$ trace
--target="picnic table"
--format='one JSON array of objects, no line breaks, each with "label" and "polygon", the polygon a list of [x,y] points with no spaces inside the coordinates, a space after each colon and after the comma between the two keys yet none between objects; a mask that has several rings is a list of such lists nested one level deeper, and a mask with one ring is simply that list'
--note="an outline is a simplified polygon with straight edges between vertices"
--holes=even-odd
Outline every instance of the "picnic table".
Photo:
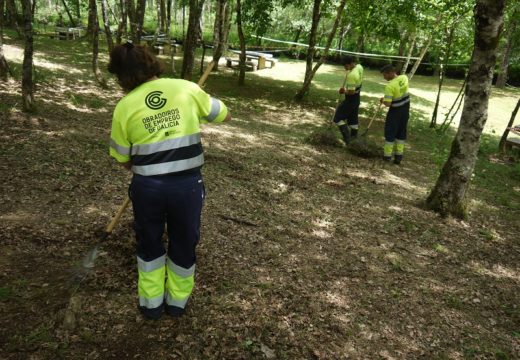
[{"label": "picnic table", "polygon": [[178,49],[182,46],[181,45],[177,43],[175,39],[170,39],[169,43],[167,38],[165,34],[160,34],[156,37],[155,35],[147,35],[141,36],[141,40],[145,40],[150,47],[153,44],[155,39],[154,50],[159,54],[163,54],[164,52],[164,46],[170,46],[173,51],[174,55],[176,53]]},{"label": "picnic table", "polygon": [[[514,147],[519,147],[520,149],[520,138],[512,137],[514,138],[507,138],[506,141],[506,148],[511,149]],[[520,125],[516,125],[516,126],[509,128],[509,129],[513,134],[518,135],[520,136]]]},{"label": "picnic table", "polygon": [[[261,70],[266,68],[266,64],[269,63],[270,68],[274,67],[276,62],[273,55],[268,53],[259,52],[253,51],[246,51],[246,66],[251,66],[253,71],[257,70]],[[236,59],[226,58],[228,67],[232,67],[233,63],[239,61]],[[231,52],[236,54],[240,54],[242,52],[235,50],[230,50]]]},{"label": "picnic table", "polygon": [[81,37],[83,29],[84,28],[72,27],[57,27],[59,26],[55,27],[55,37],[61,40],[67,40],[71,39],[73,40]]}]

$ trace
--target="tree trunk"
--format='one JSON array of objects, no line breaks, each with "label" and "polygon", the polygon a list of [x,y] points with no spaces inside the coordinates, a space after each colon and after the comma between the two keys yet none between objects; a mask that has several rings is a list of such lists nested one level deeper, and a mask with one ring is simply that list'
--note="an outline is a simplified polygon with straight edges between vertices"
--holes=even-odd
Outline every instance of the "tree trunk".
[{"label": "tree trunk", "polygon": [[144,18],[145,14],[146,4],[146,0],[137,0],[135,15],[136,27],[134,43],[139,44],[143,31]]},{"label": "tree trunk", "polygon": [[239,57],[239,69],[240,67],[239,74],[238,85],[241,86],[245,84],[245,69],[246,57],[245,38],[242,27],[242,19],[241,4],[241,0],[237,0],[237,5],[236,10],[237,16],[236,20],[237,24],[237,29],[241,51]]},{"label": "tree trunk", "polygon": [[343,50],[343,45],[346,34],[347,35],[351,28],[351,24],[349,23],[348,25],[344,25],[341,30],[340,32],[338,41],[337,50]]},{"label": "tree trunk", "polygon": [[164,34],[166,29],[166,5],[165,0],[160,0],[160,7],[159,5],[160,11],[160,32]]},{"label": "tree trunk", "polygon": [[433,33],[432,33],[423,47],[420,53],[418,58],[415,62],[409,74],[408,75],[410,81],[413,77],[418,68],[422,61],[432,41],[433,35]]},{"label": "tree trunk", "polygon": [[[401,57],[404,57],[405,47],[406,49],[406,43],[408,42],[409,38],[409,33],[406,31],[402,34],[401,35],[398,49],[398,53],[397,55]],[[403,59],[398,59],[396,63],[396,69],[399,74],[402,70],[404,63]]]},{"label": "tree trunk", "polygon": [[188,29],[185,41],[183,46],[184,52],[181,74],[181,78],[191,81],[194,66],[195,52],[200,35],[200,18],[202,11],[204,0],[190,0],[190,9],[189,14]]},{"label": "tree trunk", "polygon": [[454,31],[454,23],[450,28],[445,49],[439,60],[440,60],[439,71],[439,78],[438,91],[435,105],[430,124],[430,128],[435,128],[437,120],[438,113],[438,109],[440,104],[440,98],[444,79],[445,71],[445,67],[443,63],[448,63],[451,49],[451,45],[453,41]]},{"label": "tree trunk", "polygon": [[5,3],[5,0],[0,0],[0,80],[5,81],[9,80],[8,79],[9,74],[10,75],[12,76],[9,66],[3,52],[3,11]]},{"label": "tree trunk", "polygon": [[130,24],[130,39],[135,42],[136,41],[137,33],[137,28],[136,13],[134,0],[123,0],[125,1],[127,17]]},{"label": "tree trunk", "polygon": [[107,8],[107,1],[105,0],[101,0],[101,4],[103,21],[105,32],[107,43],[108,48],[109,52],[113,49],[114,45],[112,35],[110,28],[108,13]]},{"label": "tree trunk", "polygon": [[409,49],[407,56],[407,58],[402,68],[401,72],[402,74],[406,74],[407,69],[409,65],[416,42],[416,33],[413,33],[412,38],[412,42]]},{"label": "tree trunk", "polygon": [[62,0],[62,3],[65,9],[70,21],[71,26],[75,27],[76,25],[76,23],[73,18],[72,14],[71,14],[69,9],[65,1],[66,0]]},{"label": "tree trunk", "polygon": [[22,7],[24,23],[24,29],[25,43],[24,56],[22,70],[22,99],[24,111],[31,112],[35,110],[34,100],[33,69],[33,34],[31,8],[31,0],[22,0]]},{"label": "tree trunk", "polygon": [[505,153],[506,149],[506,141],[510,131],[510,128],[513,126],[515,119],[520,107],[520,99],[519,99],[510,119],[508,124],[503,134],[499,143],[499,150],[500,152]]},{"label": "tree trunk", "polygon": [[295,96],[295,100],[299,101],[303,100],[304,95],[308,92],[310,85],[312,77],[313,58],[314,58],[316,42],[317,31],[319,23],[321,16],[320,10],[321,4],[321,0],[314,0],[312,21],[311,28],[309,36],[309,46],[307,51],[306,60],[306,69],[303,86]]},{"label": "tree trunk", "polygon": [[463,110],[459,127],[451,148],[449,157],[443,168],[434,188],[428,197],[426,202],[428,207],[444,215],[451,215],[461,218],[467,217],[466,192],[472,176],[477,157],[482,131],[486,121],[493,71],[496,61],[496,50],[503,24],[503,19],[505,0],[478,0],[475,9],[475,33],[474,48],[468,76]]},{"label": "tree trunk", "polygon": [[325,62],[328,57],[330,47],[335,36],[339,22],[341,18],[341,15],[346,4],[346,0],[341,0],[339,5],[338,5],[336,17],[332,28],[329,33],[325,47],[324,52],[317,63],[313,67],[309,77],[305,79],[302,88],[295,97],[298,100],[302,100],[305,95],[308,91],[310,87],[311,82],[314,76],[321,65]]},{"label": "tree trunk", "polygon": [[213,44],[214,48],[213,55],[214,66],[213,70],[216,71],[218,70],[218,63],[224,52],[226,47],[227,41],[227,37],[229,30],[230,5],[227,0],[217,0],[215,12],[214,35]]},{"label": "tree trunk", "polygon": [[496,85],[497,88],[504,88],[507,82],[508,76],[508,68],[510,59],[511,51],[513,47],[515,31],[516,30],[517,22],[513,20],[517,17],[513,13],[511,24],[510,22],[510,27],[507,33],[507,41],[504,49],[504,53],[500,65],[497,78]]},{"label": "tree trunk", "polygon": [[20,28],[20,26],[18,22],[18,13],[16,7],[15,1],[13,0],[6,0],[6,11],[9,15],[9,20],[8,25],[15,28],[19,38],[22,38],[22,32]]},{"label": "tree trunk", "polygon": [[107,88],[107,84],[100,70],[98,65],[99,43],[99,20],[97,14],[97,7],[96,0],[89,0],[89,17],[91,11],[94,15],[93,16],[93,24],[92,53],[92,69],[95,77],[99,85],[103,88]]},{"label": "tree trunk", "polygon": [[365,33],[363,29],[362,31],[358,37],[356,47],[356,52],[361,53],[365,52],[364,51],[365,41]]},{"label": "tree trunk", "polygon": [[127,11],[124,0],[120,0],[120,10],[121,20],[119,21],[118,28],[116,36],[116,40],[117,44],[121,44],[122,40],[123,33],[127,33]]}]

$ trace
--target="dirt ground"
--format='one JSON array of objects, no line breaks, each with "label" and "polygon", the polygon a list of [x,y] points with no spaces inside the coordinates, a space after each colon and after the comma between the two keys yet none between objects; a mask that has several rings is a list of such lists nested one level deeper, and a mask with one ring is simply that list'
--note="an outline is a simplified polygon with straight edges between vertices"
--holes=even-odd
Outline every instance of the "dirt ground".
[{"label": "dirt ground", "polygon": [[[422,207],[449,149],[450,133],[442,137],[429,130],[420,109],[414,109],[405,159],[401,166],[354,157],[342,147],[315,147],[304,140],[330,118],[335,99],[334,80],[326,88],[326,73],[319,79],[308,100],[301,105],[291,101],[299,79],[269,79],[269,70],[248,75],[246,86],[238,89],[233,71],[224,69],[210,76],[205,90],[226,102],[234,115],[232,123],[203,127],[206,163],[203,170],[207,192],[198,256],[196,286],[185,317],[176,320],[165,316],[157,322],[144,321],[137,312],[136,267],[130,211],[104,244],[93,271],[82,273],[75,271],[84,254],[99,242],[97,234],[110,220],[125,197],[130,176],[107,156],[111,112],[121,94],[112,80],[108,92],[95,87],[90,72],[85,44],[71,42],[67,51],[62,43],[41,40],[38,55],[52,66],[36,68],[40,81],[36,94],[38,113],[29,116],[20,111],[20,82],[0,83],[0,185],[0,305],[0,359],[347,359],[520,359],[520,221],[520,169],[492,154],[486,144],[496,145],[496,138],[486,136],[469,196],[471,213],[467,221],[444,219]],[[382,119],[378,119],[368,135],[369,140],[382,144]],[[362,126],[373,109],[363,104]],[[12,49],[19,45],[9,37],[6,41]],[[362,98],[369,105],[370,93]]]}]

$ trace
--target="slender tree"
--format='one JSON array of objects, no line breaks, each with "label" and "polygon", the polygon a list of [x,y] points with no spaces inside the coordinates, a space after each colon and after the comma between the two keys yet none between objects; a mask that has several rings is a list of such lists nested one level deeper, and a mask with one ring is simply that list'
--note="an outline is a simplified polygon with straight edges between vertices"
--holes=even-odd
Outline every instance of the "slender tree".
[{"label": "slender tree", "polygon": [[213,36],[213,60],[215,64],[213,70],[218,70],[218,63],[223,54],[225,50],[228,38],[229,31],[230,13],[230,5],[228,0],[217,0],[215,12],[215,18]]},{"label": "slender tree", "polygon": [[[307,65],[304,82],[300,91],[296,94],[295,99],[298,100],[302,100],[303,98],[308,92],[313,78],[319,68],[327,59],[330,47],[335,36],[340,18],[346,3],[346,0],[341,0],[338,6],[336,15],[335,20],[333,26],[330,30],[324,52],[316,64],[312,68],[313,57],[308,54],[307,61]],[[309,43],[309,49],[311,47]],[[318,16],[318,22],[319,20],[319,15]]]},{"label": "slender tree", "polygon": [[422,61],[431,44],[433,37],[433,31],[429,36],[422,48],[417,60],[415,62],[408,76],[410,80],[412,79],[414,75]]},{"label": "slender tree", "polygon": [[110,27],[109,21],[109,17],[107,7],[107,0],[100,0],[101,5],[101,9],[104,27],[107,42],[108,50],[110,51],[112,50],[114,46],[112,34]]},{"label": "slender tree", "polygon": [[9,80],[8,79],[8,75],[12,75],[8,64],[3,52],[3,11],[5,3],[5,0],[0,0],[0,80],[5,81]]},{"label": "slender tree", "polygon": [[474,48],[468,76],[463,110],[459,127],[451,148],[450,154],[431,193],[428,197],[426,203],[429,208],[439,212],[443,215],[451,215],[461,218],[467,217],[466,194],[476,162],[482,131],[487,119],[487,112],[494,66],[496,62],[496,56],[497,46],[503,23],[505,0],[477,0],[474,12],[475,22]]},{"label": "slender tree", "polygon": [[121,44],[122,40],[123,33],[126,33],[127,29],[127,8],[125,5],[125,1],[123,0],[118,0],[120,1],[119,5],[120,9],[120,20],[118,23],[118,27],[116,36],[116,40],[117,44]]},{"label": "slender tree", "polygon": [[69,9],[65,0],[62,0],[62,4],[64,7],[69,18],[69,19],[71,26],[75,27],[76,25],[76,23]]},{"label": "slender tree", "polygon": [[520,108],[520,99],[519,99],[512,113],[511,117],[499,143],[499,151],[503,153],[505,153],[507,140],[510,130],[510,129],[513,125],[518,112]]},{"label": "slender tree", "polygon": [[242,4],[241,0],[237,0],[236,13],[237,30],[240,44],[239,67],[239,74],[238,85],[244,85],[245,81],[245,75],[246,57],[245,38],[242,27]]},{"label": "slender tree", "polygon": [[196,46],[201,35],[200,30],[200,19],[204,2],[204,0],[189,0],[190,7],[188,27],[186,38],[184,44],[184,52],[181,76],[184,79],[191,80],[193,71]]},{"label": "slender tree", "polygon": [[19,37],[22,38],[22,32],[20,28],[20,26],[18,22],[18,12],[16,6],[16,4],[14,0],[6,0],[6,11],[9,16],[9,20],[8,25],[15,28],[16,31]]},{"label": "slender tree", "polygon": [[99,85],[103,88],[107,88],[106,80],[103,76],[99,68],[98,58],[99,56],[99,19],[98,17],[96,0],[89,0],[89,17],[92,16],[93,22],[92,52],[92,67],[93,73]]},{"label": "slender tree", "polygon": [[514,42],[517,25],[518,21],[520,21],[520,17],[518,15],[520,11],[518,6],[510,18],[507,34],[506,32],[506,42],[503,53],[502,60],[500,63],[496,84],[496,87],[500,88],[504,88],[506,85],[508,77],[508,69],[512,50]]},{"label": "slender tree", "polygon": [[31,0],[22,0],[22,6],[24,25],[24,31],[25,43],[24,56],[22,68],[22,102],[24,111],[31,112],[35,110],[34,99],[33,69],[33,33],[31,7]]}]

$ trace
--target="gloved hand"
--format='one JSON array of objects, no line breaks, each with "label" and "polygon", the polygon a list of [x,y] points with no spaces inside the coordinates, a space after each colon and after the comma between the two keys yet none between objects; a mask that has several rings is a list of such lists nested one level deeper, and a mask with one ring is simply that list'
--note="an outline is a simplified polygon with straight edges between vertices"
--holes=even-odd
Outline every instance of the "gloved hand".
[{"label": "gloved hand", "polygon": [[339,94],[344,94],[346,91],[347,90],[343,87],[342,86],[339,90]]}]

